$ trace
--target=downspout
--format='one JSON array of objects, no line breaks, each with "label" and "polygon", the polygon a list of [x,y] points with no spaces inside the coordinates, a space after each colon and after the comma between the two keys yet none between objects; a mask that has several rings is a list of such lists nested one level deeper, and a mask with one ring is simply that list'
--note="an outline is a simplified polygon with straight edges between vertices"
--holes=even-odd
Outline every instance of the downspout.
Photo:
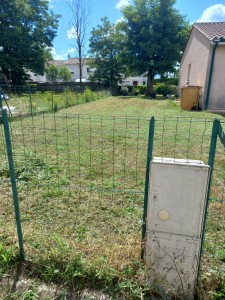
[{"label": "downspout", "polygon": [[209,97],[210,93],[212,78],[213,70],[214,66],[215,56],[216,49],[218,45],[219,41],[215,41],[214,45],[213,46],[211,62],[210,67],[208,83],[206,98],[205,103],[205,110],[209,109],[208,108]]},{"label": "downspout", "polygon": [[206,98],[205,103],[205,110],[207,110],[208,106],[209,99],[211,86],[213,72],[215,57],[216,47],[217,49],[218,45],[225,45],[225,39],[223,38],[219,38],[221,39],[215,40],[213,41],[213,45],[212,56],[211,60],[209,76],[208,83]]}]

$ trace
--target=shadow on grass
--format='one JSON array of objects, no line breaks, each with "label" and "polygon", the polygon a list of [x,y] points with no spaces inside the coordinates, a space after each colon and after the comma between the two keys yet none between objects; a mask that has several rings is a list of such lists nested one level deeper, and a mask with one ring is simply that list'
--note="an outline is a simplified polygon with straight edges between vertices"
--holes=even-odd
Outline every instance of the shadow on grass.
[{"label": "shadow on grass", "polygon": [[134,277],[139,273],[141,265],[137,265],[127,269],[123,270],[123,274],[119,274],[116,270],[102,266],[102,268],[94,265],[89,265],[82,261],[81,257],[66,261],[61,260],[54,256],[47,259],[42,259],[37,262],[27,260],[23,262],[14,260],[9,263],[9,271],[6,278],[0,282],[4,285],[5,293],[10,297],[6,299],[20,299],[19,296],[28,292],[35,294],[38,298],[44,294],[49,299],[63,299],[102,299],[106,300],[113,299],[151,299],[152,296],[160,296],[157,290],[145,284],[144,279],[138,282]]},{"label": "shadow on grass", "polygon": [[[150,97],[152,96],[138,95],[139,96],[132,95],[126,96],[118,95],[120,96],[116,96],[123,99],[135,99],[140,98],[138,99],[153,100],[166,100],[171,99],[163,96],[157,96],[154,98]],[[174,100],[173,98],[172,100]]]},{"label": "shadow on grass", "polygon": [[22,274],[23,266],[23,262],[19,261],[17,264],[16,268],[14,272],[15,272],[13,276],[13,280],[11,286],[10,294],[11,292],[11,294],[16,292],[17,288],[17,285],[20,280]]},{"label": "shadow on grass", "polygon": [[219,116],[219,119],[220,117],[225,118],[225,113],[213,113]]}]

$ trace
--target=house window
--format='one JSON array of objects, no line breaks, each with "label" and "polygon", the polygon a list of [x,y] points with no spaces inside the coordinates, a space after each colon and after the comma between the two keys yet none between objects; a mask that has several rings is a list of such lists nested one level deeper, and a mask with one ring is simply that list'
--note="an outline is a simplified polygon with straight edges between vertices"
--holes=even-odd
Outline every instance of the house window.
[{"label": "house window", "polygon": [[143,85],[146,85],[146,81],[143,81]]},{"label": "house window", "polygon": [[69,68],[71,75],[74,75],[75,73],[75,68],[73,67],[69,67]]},{"label": "house window", "polygon": [[138,85],[138,81],[133,81],[133,86],[137,86]]},{"label": "house window", "polygon": [[90,71],[90,68],[88,66],[87,68],[87,73],[91,72]]}]

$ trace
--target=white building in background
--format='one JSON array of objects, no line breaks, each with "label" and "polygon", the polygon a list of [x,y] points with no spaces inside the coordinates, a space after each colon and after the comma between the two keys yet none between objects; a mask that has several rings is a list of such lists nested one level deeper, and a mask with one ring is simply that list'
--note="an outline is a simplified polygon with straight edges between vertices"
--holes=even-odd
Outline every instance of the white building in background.
[{"label": "white building in background", "polygon": [[30,71],[27,73],[30,75],[30,79],[29,80],[34,82],[43,83],[48,82],[47,77],[46,79],[46,75],[42,75],[44,76],[36,74]]},{"label": "white building in background", "polygon": [[[49,62],[49,64],[53,64],[58,68],[63,67],[63,66],[68,68],[69,69],[71,74],[71,78],[70,81],[73,82],[79,82],[79,63],[78,59],[74,58],[70,58],[72,59],[64,60],[54,60]],[[93,71],[88,64],[88,60],[87,58],[84,62],[82,72],[82,80],[83,82],[87,82],[89,78],[90,74],[94,73],[93,72]],[[47,76],[46,75],[40,76],[42,75],[38,75],[31,72],[29,72],[30,77],[32,81],[40,83],[43,83],[48,82]],[[59,82],[61,81],[59,80],[58,80]]]},{"label": "white building in background", "polygon": [[140,76],[136,76],[134,77],[127,77],[126,80],[125,78],[121,84],[118,85],[127,86],[134,86],[143,85],[147,85],[147,77]]},{"label": "white building in background", "polygon": [[[71,77],[70,81],[73,82],[79,82],[79,62],[77,58],[70,58],[72,59],[64,60],[53,60],[48,63],[53,64],[59,68],[63,66],[68,68],[69,69],[71,74]],[[133,86],[142,85],[146,85],[147,83],[147,78],[145,77],[141,77],[135,76],[133,77],[129,77],[124,80],[120,85]],[[90,67],[88,63],[91,59],[85,59],[84,61],[82,73],[82,82],[88,82],[89,80],[89,76],[94,73],[94,69]],[[48,82],[47,76],[45,75],[42,76],[29,72],[30,78],[33,82],[43,83]],[[57,81],[60,82],[60,80]]]}]

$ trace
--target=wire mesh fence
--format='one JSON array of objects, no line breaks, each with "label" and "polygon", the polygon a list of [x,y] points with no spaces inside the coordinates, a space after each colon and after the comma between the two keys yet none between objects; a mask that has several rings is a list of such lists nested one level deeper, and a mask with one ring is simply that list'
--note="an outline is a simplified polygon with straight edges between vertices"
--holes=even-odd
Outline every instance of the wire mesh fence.
[{"label": "wire mesh fence", "polygon": [[[202,248],[199,277],[199,296],[203,299],[208,299],[207,291],[211,290],[220,290],[224,283],[224,279],[225,263],[224,259],[225,251],[225,205],[224,201],[225,165],[225,159],[224,152],[225,144],[219,139],[218,134],[219,130],[213,133],[213,123],[216,123],[211,120],[203,119],[169,118],[171,119],[156,119],[154,139],[154,147],[153,156],[158,156],[164,158],[179,158],[188,160],[193,159],[199,161],[199,164],[205,163],[209,163],[212,168],[211,186],[209,195],[207,212],[203,232],[204,238]],[[215,143],[217,138],[217,144],[215,144],[215,154],[211,153],[213,134]],[[223,132],[224,122],[218,122],[221,129]],[[217,296],[217,293],[212,292],[210,296]]]},{"label": "wire mesh fence", "polygon": [[120,255],[128,262],[130,256],[139,256],[141,245],[139,231],[141,223],[143,200],[143,191],[148,124],[148,119],[144,120],[137,118],[109,118],[90,116],[67,116],[43,115],[10,123],[16,174],[24,235],[24,239],[31,242],[25,244],[25,249],[30,248],[40,237],[39,246],[31,250],[32,256],[46,245],[48,239],[48,245],[54,244],[55,235],[63,236],[73,248],[80,251],[84,250],[88,257],[115,256],[114,264],[121,264]]},{"label": "wire mesh fence", "polygon": [[2,98],[4,107],[9,110],[9,113],[13,115],[19,115],[36,114],[42,112],[49,112],[47,111],[55,112],[60,109],[85,103],[94,101],[110,96],[110,91],[100,86],[81,86],[83,87],[76,86],[72,86],[71,84],[67,86],[65,85],[61,85],[53,86],[55,85],[45,86],[28,86],[19,86],[1,85],[0,89],[1,97]]},{"label": "wire mesh fence", "polygon": [[[25,254],[28,259],[37,260],[42,256],[48,256],[50,251],[57,251],[58,246],[71,248],[70,256],[80,255],[87,261],[97,265],[106,262],[106,268],[112,268],[118,272],[140,260],[142,220],[147,151],[148,147],[149,118],[135,117],[114,117],[87,115],[68,115],[58,114],[41,114],[28,118],[21,118],[9,123],[12,143],[16,179],[20,203],[21,217]],[[193,159],[208,162],[209,153],[212,131],[212,121],[206,119],[164,118],[157,118],[155,124],[153,156],[174,158]],[[224,271],[224,163],[224,148],[218,142],[214,167],[204,246],[204,254],[202,258],[202,279],[207,279]],[[10,187],[9,174],[3,129],[1,124],[0,129],[1,166],[0,171],[1,188],[0,237],[2,242],[8,244],[16,243],[15,220]]]},{"label": "wire mesh fence", "polygon": [[[205,237],[203,245],[203,253],[201,263],[201,278],[207,285],[207,289],[222,290],[220,293],[212,292],[211,296],[215,298],[219,296],[224,297],[224,285],[225,263],[225,192],[225,144],[220,135],[220,131],[224,132],[224,122],[220,122],[217,134],[218,135],[214,158],[214,162],[213,169],[207,214],[206,223]],[[204,292],[202,296],[204,299]]]}]

